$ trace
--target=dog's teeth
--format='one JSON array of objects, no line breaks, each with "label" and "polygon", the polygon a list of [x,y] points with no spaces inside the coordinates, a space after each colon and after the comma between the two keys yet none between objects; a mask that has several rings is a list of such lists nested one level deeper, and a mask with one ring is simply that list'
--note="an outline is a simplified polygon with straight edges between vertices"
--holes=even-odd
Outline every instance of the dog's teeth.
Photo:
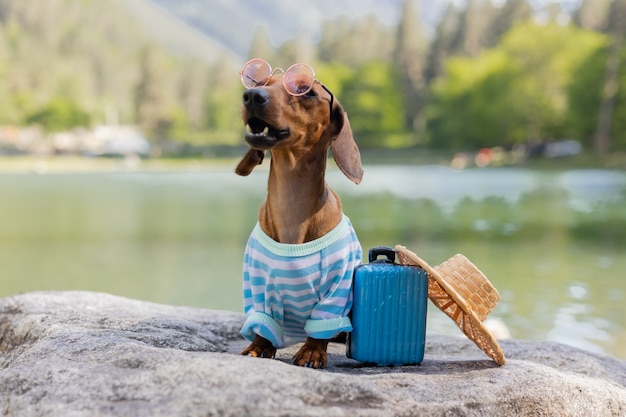
[{"label": "dog's teeth", "polygon": [[246,129],[247,133],[253,133],[253,131],[250,125],[248,124],[246,124]]},{"label": "dog's teeth", "polygon": [[265,135],[268,135],[269,131],[269,127],[266,126],[263,131],[262,133]]}]

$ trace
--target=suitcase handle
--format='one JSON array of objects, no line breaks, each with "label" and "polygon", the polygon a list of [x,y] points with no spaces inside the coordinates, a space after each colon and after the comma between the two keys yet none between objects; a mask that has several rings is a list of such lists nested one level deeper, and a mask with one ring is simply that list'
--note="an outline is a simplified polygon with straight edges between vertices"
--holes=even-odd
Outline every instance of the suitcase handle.
[{"label": "suitcase handle", "polygon": [[[376,247],[370,249],[369,254],[369,263],[389,263],[393,264],[395,261],[395,251],[392,247],[380,246]],[[387,259],[380,260],[377,258],[380,256],[383,256]]]}]

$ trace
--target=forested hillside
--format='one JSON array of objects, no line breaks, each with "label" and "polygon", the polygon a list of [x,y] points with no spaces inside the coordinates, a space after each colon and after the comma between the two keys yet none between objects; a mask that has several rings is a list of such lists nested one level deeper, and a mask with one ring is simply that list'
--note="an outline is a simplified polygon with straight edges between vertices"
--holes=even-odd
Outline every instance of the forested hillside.
[{"label": "forested hillside", "polygon": [[[50,132],[105,122],[139,124],[153,140],[207,141],[212,130],[229,129],[232,141],[236,129],[239,97],[237,67],[228,55],[214,68],[200,57],[193,59],[171,51],[155,41],[121,0],[98,1],[94,0],[0,0],[0,125],[40,125]],[[226,88],[233,94],[221,93]]]},{"label": "forested hillside", "polygon": [[[417,0],[405,0],[396,25],[381,22],[377,15],[343,16],[324,21],[317,39],[307,29],[280,45],[274,44],[266,26],[257,26],[249,42],[249,57],[263,57],[275,66],[286,67],[297,61],[312,64],[320,80],[334,92],[350,114],[352,126],[362,146],[389,147],[424,146],[454,150],[533,143],[569,138],[581,141],[587,149],[602,153],[626,149],[626,0],[586,0],[575,10],[547,0],[540,8],[528,0],[468,0],[466,8],[448,6],[434,30],[425,30]],[[152,140],[199,144],[235,144],[240,141],[239,100],[242,89],[238,77],[239,62],[227,53],[213,65],[201,57],[186,57],[157,39],[147,26],[120,0],[0,0],[0,125],[40,124],[49,132],[108,121],[139,124]],[[232,25],[233,39],[241,43],[236,25]],[[158,0],[162,7],[172,2]]]}]

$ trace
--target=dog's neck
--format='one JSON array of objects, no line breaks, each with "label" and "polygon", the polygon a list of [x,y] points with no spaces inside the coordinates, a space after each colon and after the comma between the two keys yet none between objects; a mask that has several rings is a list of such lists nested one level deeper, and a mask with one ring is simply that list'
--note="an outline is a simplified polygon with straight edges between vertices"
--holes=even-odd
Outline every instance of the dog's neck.
[{"label": "dog's neck", "polygon": [[[297,155],[290,149],[283,150],[273,149],[271,153],[271,159],[268,183],[268,196],[259,213],[259,221],[264,232],[277,241],[283,243],[298,244],[307,242],[323,236],[335,227],[341,219],[342,214],[340,201],[336,194],[328,187],[325,181],[326,157],[326,149],[314,151],[309,151],[308,155]],[[318,154],[323,151],[323,155]]]}]

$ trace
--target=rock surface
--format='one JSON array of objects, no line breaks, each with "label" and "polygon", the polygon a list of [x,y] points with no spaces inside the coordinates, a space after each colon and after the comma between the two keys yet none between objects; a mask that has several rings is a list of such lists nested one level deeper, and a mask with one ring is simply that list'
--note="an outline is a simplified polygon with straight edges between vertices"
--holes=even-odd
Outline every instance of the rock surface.
[{"label": "rock surface", "polygon": [[372,367],[347,359],[342,345],[331,344],[329,369],[323,371],[293,366],[288,362],[296,347],[280,350],[276,360],[242,357],[236,354],[245,344],[237,334],[244,317],[236,313],[160,305],[97,293],[77,292],[46,292],[18,295],[0,300],[0,414],[15,416],[410,416],[626,416],[626,363],[555,343],[508,340],[501,342],[509,363],[499,368],[467,339],[428,335],[425,360],[420,366]]}]

